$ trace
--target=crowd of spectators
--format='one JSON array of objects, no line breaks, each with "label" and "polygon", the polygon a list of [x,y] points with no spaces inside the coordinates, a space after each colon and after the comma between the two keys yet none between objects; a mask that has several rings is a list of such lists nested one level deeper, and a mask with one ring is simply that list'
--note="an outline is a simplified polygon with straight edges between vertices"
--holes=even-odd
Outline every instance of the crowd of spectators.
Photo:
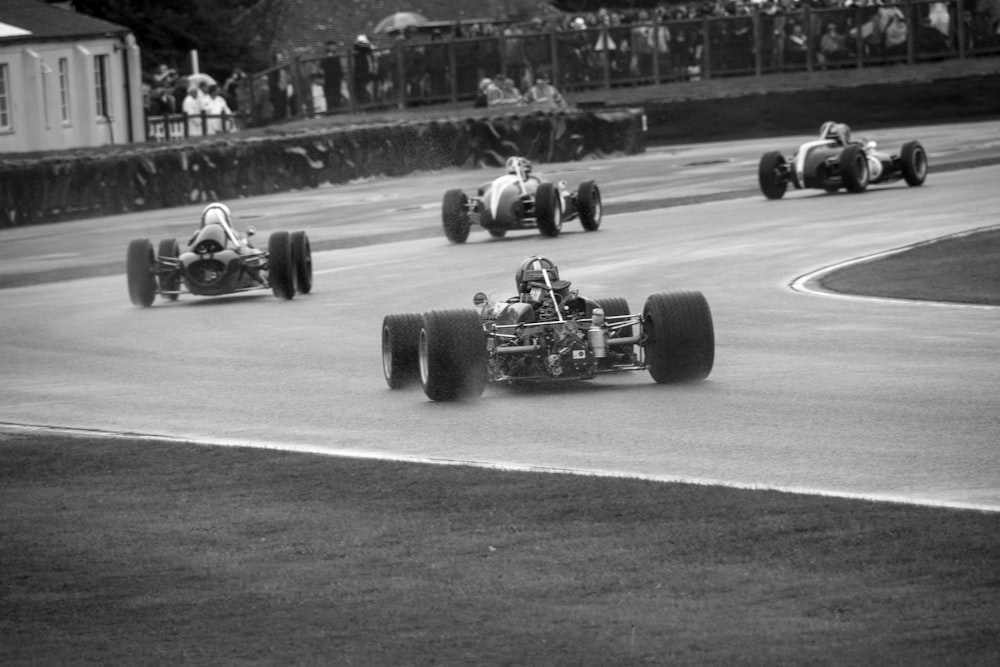
[{"label": "crowd of spectators", "polygon": [[238,110],[250,107],[245,96],[247,89],[243,84],[247,76],[241,69],[235,69],[227,80],[221,85],[211,76],[203,74],[180,75],[177,70],[161,63],[154,71],[143,76],[143,92],[144,108],[147,118],[165,118],[179,114],[185,115],[185,131],[187,136],[212,135],[237,129]]},{"label": "crowd of spectators", "polygon": [[[699,0],[661,4],[651,9],[606,9],[585,13],[563,13],[521,22],[456,23],[448,29],[408,30],[371,38],[361,33],[351,44],[329,41],[320,55],[277,60],[274,67],[250,79],[239,70],[216,91],[195,89],[201,114],[233,113],[250,115],[259,123],[278,122],[292,117],[315,116],[374,105],[392,105],[405,98],[407,104],[449,100],[456,93],[483,106],[541,104],[564,108],[566,102],[559,90],[576,90],[600,86],[699,79],[707,66],[713,77],[753,74],[758,68],[769,71],[835,67],[905,60],[911,47],[921,59],[948,53],[1000,50],[1000,0],[914,0],[896,5],[887,0]],[[194,101],[185,105],[189,81],[164,65],[150,76],[147,114],[195,113]]]}]

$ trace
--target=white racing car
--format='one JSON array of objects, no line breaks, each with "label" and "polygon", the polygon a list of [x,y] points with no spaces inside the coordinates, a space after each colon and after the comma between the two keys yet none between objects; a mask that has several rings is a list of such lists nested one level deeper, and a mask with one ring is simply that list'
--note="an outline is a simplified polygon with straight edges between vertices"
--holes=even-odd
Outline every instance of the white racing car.
[{"label": "white racing car", "polygon": [[453,243],[465,243],[473,223],[479,224],[495,238],[503,238],[509,230],[537,228],[544,236],[558,237],[564,222],[579,218],[585,231],[596,231],[601,224],[602,210],[600,190],[594,181],[586,181],[573,193],[564,181],[553,183],[544,181],[532,173],[532,166],[526,158],[512,157],[507,160],[505,174],[480,186],[475,196],[470,196],[460,189],[447,190],[442,205],[442,221],[446,238]]}]

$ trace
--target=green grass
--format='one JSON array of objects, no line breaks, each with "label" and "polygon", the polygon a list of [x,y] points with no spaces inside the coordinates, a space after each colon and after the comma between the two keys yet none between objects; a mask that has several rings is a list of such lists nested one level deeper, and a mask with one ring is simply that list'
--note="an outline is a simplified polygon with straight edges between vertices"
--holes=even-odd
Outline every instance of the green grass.
[{"label": "green grass", "polygon": [[820,282],[825,289],[841,293],[897,298],[1000,306],[1000,227],[920,245],[894,255],[848,266],[825,276]]},{"label": "green grass", "polygon": [[1000,515],[769,492],[628,480],[358,460],[264,450],[12,433],[0,442],[0,567],[0,664],[80,664],[221,663],[416,665],[433,664],[592,665],[643,664],[996,664],[1000,659]]}]

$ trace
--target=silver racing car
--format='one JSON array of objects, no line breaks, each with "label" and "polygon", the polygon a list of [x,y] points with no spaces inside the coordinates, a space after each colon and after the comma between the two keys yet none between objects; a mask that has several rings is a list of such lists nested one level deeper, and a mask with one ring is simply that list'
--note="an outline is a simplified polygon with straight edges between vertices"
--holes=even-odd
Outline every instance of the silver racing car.
[{"label": "silver racing car", "polygon": [[565,180],[555,183],[544,181],[532,172],[532,164],[524,157],[512,157],[507,160],[505,174],[480,186],[475,196],[470,196],[460,189],[448,190],[444,195],[442,207],[442,221],[446,238],[453,243],[463,243],[467,240],[472,223],[476,223],[485,228],[493,238],[503,238],[509,230],[537,228],[543,236],[558,237],[564,222],[579,218],[585,231],[596,231],[601,224],[602,210],[600,190],[594,181],[585,181],[575,192],[570,191]]}]

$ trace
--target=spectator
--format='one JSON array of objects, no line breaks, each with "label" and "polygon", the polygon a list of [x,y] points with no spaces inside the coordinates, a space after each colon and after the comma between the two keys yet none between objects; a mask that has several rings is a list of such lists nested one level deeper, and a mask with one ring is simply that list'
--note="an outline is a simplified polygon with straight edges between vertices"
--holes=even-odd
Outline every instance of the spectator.
[{"label": "spectator", "polygon": [[887,15],[884,26],[886,54],[889,56],[897,56],[906,55],[907,47],[907,37],[908,29],[905,17],[898,8],[893,7]]},{"label": "spectator", "polygon": [[340,44],[335,41],[327,41],[326,46],[326,53],[321,62],[321,67],[323,75],[322,85],[324,97],[324,111],[329,112],[341,107],[342,103],[341,89],[344,76],[343,65],[339,52]]},{"label": "spectator", "polygon": [[541,67],[539,70],[535,83],[529,88],[524,97],[524,101],[529,104],[546,105],[558,109],[564,109],[568,106],[565,100],[556,87],[551,84],[549,72],[547,67]]},{"label": "spectator", "polygon": [[369,86],[373,80],[376,71],[373,46],[365,34],[358,34],[354,45],[353,58],[354,70],[353,74],[354,80],[353,92],[355,100],[361,105],[372,101],[372,95]]},{"label": "spectator", "polygon": [[808,44],[803,26],[799,23],[794,23],[788,36],[785,48],[785,53],[786,63],[793,65],[805,65],[807,60]]},{"label": "spectator", "polygon": [[820,43],[820,48],[817,59],[821,67],[825,68],[831,63],[835,63],[846,58],[848,55],[845,42],[845,36],[839,32],[835,23],[829,23],[825,32],[821,38]]},{"label": "spectator", "polygon": [[949,38],[942,33],[933,24],[931,17],[925,17],[922,21],[915,37],[917,51],[922,54],[937,54],[949,51],[951,47]]},{"label": "spectator", "polygon": [[505,106],[515,106],[524,104],[524,98],[513,79],[509,77],[498,76],[496,80],[499,81],[499,85],[502,95],[499,104]]},{"label": "spectator", "polygon": [[324,78],[321,72],[316,72],[312,74],[310,86],[311,112],[313,116],[318,117],[324,115],[327,111],[327,100],[324,89]]},{"label": "spectator", "polygon": [[182,110],[187,117],[188,136],[203,136],[205,130],[202,115],[203,111],[207,111],[207,105],[203,101],[203,97],[207,96],[205,89],[206,84],[202,83],[196,86],[190,86],[183,101]]},{"label": "spectator", "polygon": [[207,94],[203,100],[205,113],[208,117],[206,130],[208,135],[212,135],[222,132],[230,132],[232,120],[232,112],[225,98],[222,94],[218,85],[212,85],[208,87]]}]

